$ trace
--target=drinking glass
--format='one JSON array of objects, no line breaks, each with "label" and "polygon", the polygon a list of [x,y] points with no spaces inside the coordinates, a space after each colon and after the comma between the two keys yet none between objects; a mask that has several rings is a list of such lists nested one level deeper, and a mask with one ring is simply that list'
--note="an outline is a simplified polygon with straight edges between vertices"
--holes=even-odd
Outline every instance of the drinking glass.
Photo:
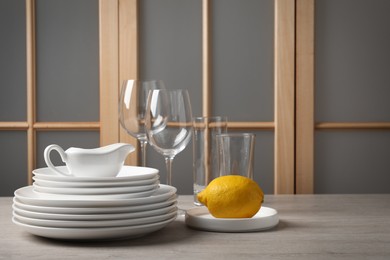
[{"label": "drinking glass", "polygon": [[120,95],[119,106],[119,118],[121,126],[125,129],[127,133],[134,137],[138,139],[140,145],[141,151],[141,165],[146,167],[146,155],[147,137],[145,129],[145,115],[147,99],[147,96],[150,90],[159,89],[165,89],[163,81],[159,80],[124,80],[122,86]]},{"label": "drinking glass", "polygon": [[216,138],[218,134],[222,134],[227,132],[227,117],[221,116],[211,116],[209,117],[197,117],[193,118],[193,173],[194,181],[193,185],[194,195],[194,204],[198,206],[204,205],[197,200],[197,194],[204,190],[211,181],[219,176],[220,172],[219,171],[218,156],[217,151]]},{"label": "drinking glass", "polygon": [[255,148],[255,134],[251,133],[228,133],[224,134],[218,134],[216,137],[216,141],[218,152],[218,160],[219,164],[220,176],[227,175],[239,175],[247,177],[253,179],[254,152]]},{"label": "drinking glass", "polygon": [[156,151],[164,156],[167,170],[167,184],[172,186],[172,163],[175,156],[183,150],[187,146],[191,139],[192,133],[192,113],[189,95],[187,90],[175,89],[177,90],[153,90],[149,92],[147,106],[145,121],[146,130],[149,142]]}]

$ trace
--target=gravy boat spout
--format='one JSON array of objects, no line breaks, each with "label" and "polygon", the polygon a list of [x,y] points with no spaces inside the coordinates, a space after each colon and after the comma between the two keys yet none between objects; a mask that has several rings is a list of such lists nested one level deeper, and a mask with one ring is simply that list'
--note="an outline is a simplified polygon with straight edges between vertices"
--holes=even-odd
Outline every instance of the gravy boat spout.
[{"label": "gravy boat spout", "polygon": [[117,143],[109,145],[103,147],[97,148],[96,149],[97,154],[103,154],[110,158],[106,158],[111,161],[111,159],[113,164],[114,162],[123,164],[126,158],[129,154],[135,150],[134,146],[130,144],[122,143]]}]

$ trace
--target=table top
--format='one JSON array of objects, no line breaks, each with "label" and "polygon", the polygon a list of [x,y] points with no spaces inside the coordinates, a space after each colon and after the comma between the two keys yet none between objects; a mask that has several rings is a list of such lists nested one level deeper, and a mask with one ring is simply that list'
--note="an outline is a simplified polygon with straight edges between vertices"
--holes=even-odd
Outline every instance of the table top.
[{"label": "table top", "polygon": [[[244,233],[222,233],[201,231],[188,228],[184,222],[184,217],[180,217],[161,230],[143,237],[135,239],[100,242],[70,242],[41,238],[27,233],[11,221],[12,213],[12,197],[0,197],[0,224],[1,230],[0,259],[138,259],[273,259],[390,259],[390,194],[370,195],[266,195],[264,205],[276,209],[279,214],[280,221],[277,227],[267,231]],[[179,196],[179,207],[186,209],[193,207],[193,196]]]}]

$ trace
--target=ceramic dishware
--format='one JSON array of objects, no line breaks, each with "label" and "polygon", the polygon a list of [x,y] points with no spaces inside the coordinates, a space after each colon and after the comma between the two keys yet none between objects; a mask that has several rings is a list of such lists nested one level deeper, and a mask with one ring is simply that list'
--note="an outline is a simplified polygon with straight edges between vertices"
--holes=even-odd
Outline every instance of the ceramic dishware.
[{"label": "ceramic dishware", "polygon": [[[47,165],[51,170],[60,175],[79,177],[115,177],[120,171],[128,154],[136,149],[131,144],[117,143],[102,147],[93,149],[86,149],[71,147],[65,151],[58,145],[54,144],[47,146],[44,152],[44,158]],[[67,165],[68,171],[64,171],[54,166],[50,158],[50,154],[53,150],[59,153],[63,162]]]},{"label": "ceramic dishware", "polygon": [[[75,177],[69,178],[69,177],[57,174],[47,167],[33,170],[33,173],[36,179],[61,182],[70,184],[75,183],[83,183],[88,182],[94,185],[96,184],[100,186],[111,185],[115,183],[119,183],[123,184],[127,182],[130,182],[143,180],[147,180],[158,177],[159,170],[154,168],[132,166],[124,165],[118,174],[114,177]],[[70,172],[66,166],[58,166],[57,168],[65,173]]]},{"label": "ceramic dishware", "polygon": [[278,225],[279,219],[278,212],[274,209],[269,207],[262,206],[258,213],[251,218],[216,218],[211,215],[206,207],[199,207],[190,209],[186,213],[185,219],[185,223],[189,226],[193,228],[202,230],[218,232],[247,232],[262,231],[270,229]]}]

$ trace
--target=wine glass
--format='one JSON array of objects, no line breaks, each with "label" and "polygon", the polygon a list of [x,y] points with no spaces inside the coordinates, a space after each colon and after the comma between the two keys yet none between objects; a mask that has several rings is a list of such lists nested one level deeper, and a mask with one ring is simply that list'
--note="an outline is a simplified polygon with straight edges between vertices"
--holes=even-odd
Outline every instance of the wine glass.
[{"label": "wine glass", "polygon": [[172,163],[175,156],[183,150],[187,146],[191,139],[192,133],[192,113],[189,95],[187,90],[182,90],[153,90],[149,92],[145,120],[146,130],[149,142],[154,149],[165,157],[167,172],[167,184],[172,186]]},{"label": "wine glass", "polygon": [[127,133],[136,138],[137,138],[140,144],[141,152],[141,165],[146,167],[146,154],[147,138],[145,128],[145,116],[147,97],[149,91],[156,89],[165,89],[163,81],[159,80],[124,80],[122,86],[120,95],[119,106],[119,118],[121,126],[125,129]]}]

